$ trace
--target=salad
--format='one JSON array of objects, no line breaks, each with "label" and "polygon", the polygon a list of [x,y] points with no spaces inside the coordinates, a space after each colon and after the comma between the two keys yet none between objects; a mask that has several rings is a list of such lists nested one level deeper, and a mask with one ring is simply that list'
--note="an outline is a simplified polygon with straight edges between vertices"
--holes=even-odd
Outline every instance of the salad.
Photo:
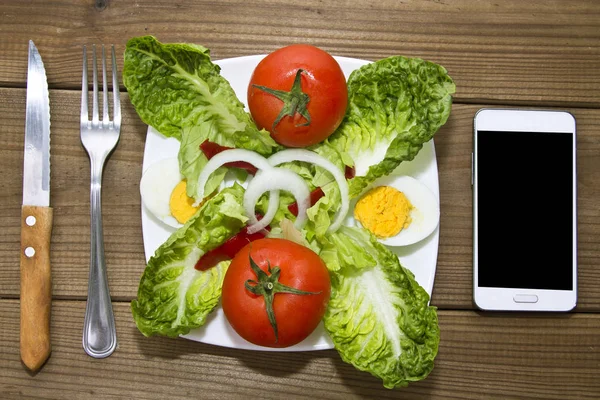
[{"label": "salad", "polygon": [[[249,216],[244,203],[247,188],[238,183],[222,188],[227,171],[232,170],[240,182],[247,182],[248,172],[222,164],[205,180],[201,173],[211,161],[200,146],[207,141],[226,148],[250,151],[260,157],[271,157],[289,150],[273,138],[264,127],[259,128],[210,58],[208,49],[194,44],[161,44],[152,36],[132,38],[126,47],[123,80],[139,117],[163,135],[181,141],[178,156],[179,173],[187,181],[186,194],[196,202],[203,202],[193,216],[172,233],[149,260],[140,282],[137,298],[132,301],[132,313],[138,329],[145,335],[181,336],[202,325],[221,300],[223,283],[230,262],[225,260],[203,270],[195,268],[199,258],[222,245],[248,226]],[[319,187],[323,193],[304,213],[305,223],[296,229],[301,241],[323,260],[331,278],[331,295],[323,319],[325,329],[343,360],[380,378],[387,388],[400,387],[427,376],[432,369],[440,338],[436,309],[428,305],[429,295],[415,280],[413,274],[401,265],[397,256],[366,229],[342,225],[330,230],[342,205],[343,190],[330,169],[304,161],[286,160],[278,168],[294,172],[312,191]],[[342,120],[331,135],[305,149],[328,161],[346,175],[347,194],[350,199],[358,197],[369,184],[390,173],[403,162],[412,160],[448,118],[455,86],[443,67],[423,60],[394,56],[367,65],[353,72],[347,81],[348,105]],[[280,191],[276,209],[269,224],[269,236],[281,235],[285,221],[297,221],[301,212],[292,213],[290,207],[298,200],[288,191]],[[265,216],[273,206],[268,195],[258,197],[254,208]],[[370,159],[368,168],[356,169],[357,159]],[[207,199],[197,197],[204,192],[213,194]]]}]

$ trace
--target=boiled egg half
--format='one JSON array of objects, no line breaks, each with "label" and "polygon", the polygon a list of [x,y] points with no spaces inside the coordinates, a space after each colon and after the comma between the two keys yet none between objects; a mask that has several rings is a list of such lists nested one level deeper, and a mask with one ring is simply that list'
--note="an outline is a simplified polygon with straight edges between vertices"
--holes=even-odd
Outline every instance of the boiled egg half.
[{"label": "boiled egg half", "polygon": [[356,201],[353,208],[356,224],[370,230],[379,240],[382,244],[390,246],[404,246],[414,244],[428,237],[438,226],[440,214],[439,204],[437,198],[429,188],[415,178],[408,176],[389,176],[378,180],[371,185],[367,189]]},{"label": "boiled egg half", "polygon": [[179,170],[178,158],[166,158],[155,163],[149,166],[143,174],[140,183],[140,192],[143,205],[152,215],[162,222],[172,227],[177,228],[181,227],[190,218],[195,214],[199,207],[193,207],[194,200],[186,195],[186,182]]}]

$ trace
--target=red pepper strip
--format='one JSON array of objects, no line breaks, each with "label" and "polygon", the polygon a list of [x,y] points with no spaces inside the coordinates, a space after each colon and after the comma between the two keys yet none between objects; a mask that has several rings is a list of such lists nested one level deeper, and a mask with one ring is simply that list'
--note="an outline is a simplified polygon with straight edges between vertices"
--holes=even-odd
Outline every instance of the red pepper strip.
[{"label": "red pepper strip", "polygon": [[[248,226],[245,226],[242,230],[219,246],[205,253],[198,261],[194,268],[201,271],[205,271],[223,261],[233,259],[237,252],[247,244],[255,240],[263,238],[267,235],[264,232],[264,230],[249,235],[247,231]],[[257,215],[258,220],[262,217]],[[264,228],[268,231],[270,227]]]},{"label": "red pepper strip", "polygon": [[[207,139],[200,145],[200,150],[204,153],[207,158],[210,159],[220,152],[233,148],[230,147],[222,146],[214,142],[212,142]],[[247,162],[241,161],[236,161],[223,164],[228,167],[233,167],[242,169],[246,170],[249,174],[255,175],[258,170],[255,166]]]},{"label": "red pepper strip", "polygon": [[[318,187],[311,191],[310,196],[310,203],[312,207],[318,200],[324,196],[324,194],[323,190],[319,187]],[[298,216],[298,206],[297,202],[295,202],[289,205],[288,204],[288,209],[294,216]]]},{"label": "red pepper strip", "polygon": [[346,165],[345,168],[345,178],[347,179],[351,179],[355,177],[355,167],[352,166],[352,167]]}]

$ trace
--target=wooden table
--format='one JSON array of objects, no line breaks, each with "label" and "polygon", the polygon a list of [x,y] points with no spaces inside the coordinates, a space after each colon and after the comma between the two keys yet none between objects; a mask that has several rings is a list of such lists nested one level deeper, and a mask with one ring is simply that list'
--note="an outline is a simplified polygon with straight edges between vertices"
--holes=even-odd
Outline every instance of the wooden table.
[{"label": "wooden table", "polygon": [[[178,2],[150,0],[138,1],[33,1],[3,0],[0,6],[0,391],[2,398],[265,398],[514,398],[575,399],[600,398],[600,3],[593,1],[479,1],[457,0],[406,1],[238,0]],[[434,370],[427,379],[403,389],[386,390],[378,380],[342,362],[335,350],[300,353],[253,352],[219,347],[179,339],[143,338],[133,323],[129,307],[145,264],[141,230],[139,184],[146,130],[122,89],[123,118],[121,142],[106,167],[103,196],[104,228],[109,280],[116,317],[119,345],[113,356],[102,360],[91,359],[82,351],[81,338],[87,288],[89,245],[89,161],[79,141],[79,119],[82,44],[116,44],[120,70],[124,46],[128,38],[151,33],[164,42],[195,42],[210,48],[214,59],[270,52],[288,43],[309,42],[337,55],[374,60],[396,54],[421,57],[444,65],[458,85],[451,117],[435,138],[441,193],[440,246],[432,304],[438,307],[442,339]],[[476,311],[472,303],[472,208],[470,178],[473,115],[480,107],[492,105],[566,109],[574,114],[578,123],[578,189],[579,301],[575,312],[564,314],[489,313]],[[51,203],[54,208],[52,247],[53,288],[52,327],[53,353],[44,368],[35,376],[25,371],[19,357],[19,254],[25,96],[28,39],[34,40],[44,60],[50,88],[52,128],[52,170]],[[508,237],[504,257],[514,257]]]}]

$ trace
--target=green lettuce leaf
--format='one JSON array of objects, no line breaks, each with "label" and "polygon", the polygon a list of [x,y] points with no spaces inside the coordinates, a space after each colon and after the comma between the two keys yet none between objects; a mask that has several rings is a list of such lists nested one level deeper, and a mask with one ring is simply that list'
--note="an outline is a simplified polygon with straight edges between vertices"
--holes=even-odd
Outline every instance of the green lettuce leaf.
[{"label": "green lettuce leaf", "polygon": [[223,262],[205,271],[199,271],[194,268],[196,263],[204,253],[217,247],[240,230],[247,221],[242,203],[244,190],[239,184],[223,190],[210,200],[181,228],[172,234],[165,243],[160,246],[149,260],[140,282],[136,299],[132,301],[131,306],[134,320],[140,332],[146,336],[158,334],[174,337],[188,332],[192,329],[204,324],[207,316],[217,305],[220,298],[223,279],[229,262]]},{"label": "green lettuce leaf", "polygon": [[323,249],[320,254],[331,272],[332,282],[331,298],[324,319],[324,326],[343,360],[361,370],[369,372],[382,380],[385,387],[390,388],[407,386],[411,382],[425,378],[433,368],[438,349],[440,337],[436,308],[428,305],[429,295],[416,281],[410,271],[402,267],[396,255],[379,243],[373,235],[361,228],[343,227],[331,236],[331,242],[323,244]]},{"label": "green lettuce leaf", "polygon": [[[200,145],[204,139],[197,135],[190,134],[191,129],[183,129],[180,147],[178,154],[179,167],[181,174],[186,178],[186,192],[187,196],[199,201],[203,199],[197,199],[198,185],[198,177],[208,161],[208,159],[200,149]],[[216,190],[224,179],[229,168],[221,167],[212,173],[204,189],[204,193],[211,193]]]},{"label": "green lettuce leaf", "polygon": [[[311,180],[312,186],[321,188],[325,195],[315,203],[312,207],[307,210],[307,223],[305,229],[309,230],[308,231],[307,237],[310,241],[313,237],[319,238],[323,238],[334,219],[337,212],[341,206],[341,196],[338,184],[332,174],[328,170],[314,165],[314,171]],[[345,170],[345,164],[341,157],[341,153],[326,142],[322,143],[312,148],[311,150],[330,161],[343,173]]]},{"label": "green lettuce leaf", "polygon": [[266,130],[259,130],[226,79],[220,75],[220,67],[211,62],[208,48],[192,44],[163,44],[151,36],[131,38],[127,43],[124,57],[123,80],[131,101],[141,119],[167,137],[174,137],[182,142],[179,155],[180,168],[189,185],[187,192],[191,197],[196,195],[195,183],[202,166],[201,162],[202,154],[199,146],[206,138],[223,146],[248,149],[267,156],[279,147]]},{"label": "green lettuce leaf", "polygon": [[360,160],[370,166],[367,171],[357,171],[357,176],[350,181],[350,196],[354,197],[360,194],[363,188],[376,179],[392,172],[401,162],[412,160],[420,150],[423,144],[431,139],[437,131],[447,120],[451,111],[452,95],[455,91],[455,85],[443,67],[437,64],[416,58],[393,56],[364,66],[352,72],[348,80],[349,104],[347,112],[341,126],[327,139],[328,143],[342,153],[346,164],[350,158],[355,165]]}]

